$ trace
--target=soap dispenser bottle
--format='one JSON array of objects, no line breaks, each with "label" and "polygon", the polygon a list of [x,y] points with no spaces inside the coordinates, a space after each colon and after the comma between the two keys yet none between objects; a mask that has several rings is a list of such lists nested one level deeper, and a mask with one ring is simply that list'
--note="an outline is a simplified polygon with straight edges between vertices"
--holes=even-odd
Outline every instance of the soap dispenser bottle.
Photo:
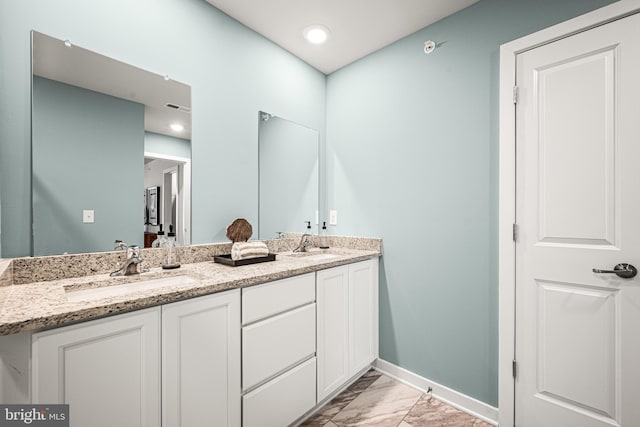
[{"label": "soap dispenser bottle", "polygon": [[329,248],[327,234],[326,221],[324,221],[323,224],[319,240],[319,248],[323,249],[327,249]]},{"label": "soap dispenser bottle", "polygon": [[172,269],[179,268],[180,264],[179,253],[175,237],[175,232],[173,232],[173,227],[174,226],[170,225],[170,232],[168,233],[168,237],[165,241],[163,247],[163,262],[162,269]]},{"label": "soap dispenser bottle", "polygon": [[159,231],[157,232],[157,236],[155,240],[152,243],[152,248],[157,248],[162,247],[164,242],[166,238],[165,238],[162,224],[160,224],[159,227]]}]

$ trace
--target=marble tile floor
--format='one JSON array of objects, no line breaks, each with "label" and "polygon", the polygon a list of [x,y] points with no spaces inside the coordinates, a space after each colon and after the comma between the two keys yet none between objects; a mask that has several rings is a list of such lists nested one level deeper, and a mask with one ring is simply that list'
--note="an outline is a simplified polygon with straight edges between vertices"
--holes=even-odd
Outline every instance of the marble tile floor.
[{"label": "marble tile floor", "polygon": [[301,424],[302,427],[336,427],[359,426],[392,427],[491,427],[491,425],[402,383],[401,383],[374,370],[370,370],[311,417]]}]

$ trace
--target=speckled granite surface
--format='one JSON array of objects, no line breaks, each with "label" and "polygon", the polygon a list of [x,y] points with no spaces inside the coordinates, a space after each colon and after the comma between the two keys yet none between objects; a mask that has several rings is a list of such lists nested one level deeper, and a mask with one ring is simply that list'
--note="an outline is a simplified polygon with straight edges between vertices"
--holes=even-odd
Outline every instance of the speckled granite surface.
[{"label": "speckled granite surface", "polygon": [[[86,320],[172,302],[203,295],[257,284],[381,256],[380,239],[370,239],[372,249],[358,249],[333,247],[328,250],[312,249],[313,254],[330,253],[335,257],[327,259],[289,256],[286,252],[278,254],[277,261],[234,267],[211,262],[214,254],[230,253],[230,244],[198,245],[183,248],[182,268],[175,270],[161,270],[161,250],[153,249],[143,250],[142,255],[151,271],[138,276],[111,278],[108,273],[118,264],[118,253],[87,254],[13,259],[14,286],[0,287],[0,335],[51,328]],[[165,277],[173,275],[191,275],[200,282],[132,292],[121,296],[74,302],[67,299],[67,293],[77,289],[110,286]],[[278,248],[287,251],[296,246],[300,239],[287,238],[266,242],[271,250]],[[91,271],[80,276],[79,271]],[[66,274],[76,274],[75,278]]]},{"label": "speckled granite surface", "polygon": [[[4,283],[0,274],[0,286],[11,284],[17,285],[35,282],[57,280],[112,272],[121,264],[125,254],[123,250],[106,252],[19,258],[13,259],[12,277]],[[194,245],[179,247],[181,263],[187,264],[211,261],[215,255],[229,254],[231,250],[231,243],[217,243],[213,244]],[[356,237],[328,236],[329,243],[331,248],[342,248],[377,251],[382,253],[382,239]],[[277,253],[290,251],[298,245],[302,234],[288,233],[284,239],[264,240],[271,253]],[[140,255],[143,259],[142,268],[148,268],[160,267],[162,263],[162,249],[148,249],[140,249]],[[310,239],[314,245],[318,247],[318,236],[313,235]],[[2,271],[2,264],[0,264],[0,272]]]},{"label": "speckled granite surface", "polygon": [[13,267],[12,260],[8,259],[0,259],[0,287],[7,286],[13,284]]},{"label": "speckled granite surface", "polygon": [[[330,248],[343,248],[363,250],[372,250],[380,252],[382,254],[383,250],[382,245],[382,239],[362,237],[338,236],[327,235],[327,240]],[[279,239],[294,241],[293,246],[290,246],[288,250],[292,249],[298,245],[302,235],[302,233],[285,233],[285,239]],[[315,247],[319,246],[320,237],[317,235],[311,235],[310,240]]]},{"label": "speckled granite surface", "polygon": [[[13,260],[13,284],[17,285],[35,282],[65,279],[90,275],[109,273],[117,269],[125,256],[125,251],[113,251],[109,252],[18,258]],[[221,244],[196,245],[180,247],[181,263],[188,264],[209,261],[216,255],[231,253],[231,243],[219,243]],[[143,260],[142,267],[147,268],[161,267],[162,263],[162,249],[150,248],[140,250],[140,255]]]}]

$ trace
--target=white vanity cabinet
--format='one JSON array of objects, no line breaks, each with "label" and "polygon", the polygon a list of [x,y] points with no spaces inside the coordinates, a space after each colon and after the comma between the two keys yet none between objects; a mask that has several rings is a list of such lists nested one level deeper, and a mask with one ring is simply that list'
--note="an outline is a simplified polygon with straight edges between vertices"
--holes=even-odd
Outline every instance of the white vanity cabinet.
[{"label": "white vanity cabinet", "polygon": [[220,426],[237,427],[241,426],[240,341],[240,290],[234,290],[36,333],[32,334],[32,403],[69,403],[71,427],[141,427],[178,426],[183,427]]},{"label": "white vanity cabinet", "polygon": [[220,426],[236,427],[241,425],[240,348],[240,290],[234,290],[173,303],[162,306],[162,425],[185,427]]},{"label": "white vanity cabinet", "polygon": [[369,260],[317,272],[317,397],[318,403],[337,390],[355,375],[368,366],[378,356],[378,259]]},{"label": "white vanity cabinet", "polygon": [[302,275],[242,289],[242,315],[243,319],[242,340],[243,427],[279,427],[289,425],[316,405],[316,332],[315,273]]},{"label": "white vanity cabinet", "polygon": [[39,332],[24,332],[0,337],[0,401],[7,403],[69,403],[71,427],[201,427],[280,427],[293,424],[349,382],[378,356],[378,258],[368,260],[243,288],[226,291]]},{"label": "white vanity cabinet", "polygon": [[114,427],[159,427],[161,410],[160,393],[160,307],[148,309],[32,334],[32,402],[45,404],[52,403],[69,403],[71,426]]}]

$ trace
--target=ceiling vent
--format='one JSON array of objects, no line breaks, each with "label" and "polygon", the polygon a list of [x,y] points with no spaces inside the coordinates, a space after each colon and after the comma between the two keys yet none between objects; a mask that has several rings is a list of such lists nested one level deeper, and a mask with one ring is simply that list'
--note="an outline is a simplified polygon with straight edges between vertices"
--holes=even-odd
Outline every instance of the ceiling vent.
[{"label": "ceiling vent", "polygon": [[178,111],[189,114],[191,113],[191,109],[187,107],[186,107],[171,103],[166,103],[165,106],[166,107],[170,109]]}]

